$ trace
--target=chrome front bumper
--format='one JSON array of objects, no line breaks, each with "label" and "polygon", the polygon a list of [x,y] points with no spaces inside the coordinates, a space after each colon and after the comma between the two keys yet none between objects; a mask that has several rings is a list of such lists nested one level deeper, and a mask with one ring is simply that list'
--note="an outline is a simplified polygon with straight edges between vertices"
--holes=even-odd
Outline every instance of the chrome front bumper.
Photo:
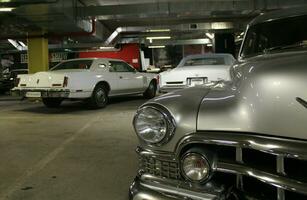
[{"label": "chrome front bumper", "polygon": [[70,94],[70,90],[64,89],[45,89],[47,90],[41,89],[12,89],[11,91],[11,95],[14,96],[26,97],[27,92],[40,92],[42,98],[68,98]]},{"label": "chrome front bumper", "polygon": [[[307,185],[305,168],[307,161],[306,141],[263,136],[254,134],[227,133],[221,132],[199,132],[195,134],[188,135],[179,142],[174,152],[166,152],[147,150],[140,147],[136,149],[139,156],[140,166],[140,170],[139,174],[130,188],[130,200],[167,200],[186,199],[190,200],[211,199],[223,200],[227,199],[246,200],[265,199],[278,200],[307,199]],[[204,184],[195,184],[185,181],[180,172],[180,166],[179,158],[184,149],[192,144],[208,148],[211,152],[215,152],[219,159],[214,174],[208,183]],[[256,165],[249,159],[257,160]],[[297,175],[297,170],[303,171]]]},{"label": "chrome front bumper", "polygon": [[191,200],[222,200],[226,199],[225,193],[225,189],[221,186],[214,185],[213,183],[209,183],[204,186],[195,190],[195,186],[191,191],[192,185],[188,184],[177,181],[169,180],[158,178],[148,174],[144,174],[136,177],[129,190],[129,194],[130,200],[180,200],[184,199]]}]

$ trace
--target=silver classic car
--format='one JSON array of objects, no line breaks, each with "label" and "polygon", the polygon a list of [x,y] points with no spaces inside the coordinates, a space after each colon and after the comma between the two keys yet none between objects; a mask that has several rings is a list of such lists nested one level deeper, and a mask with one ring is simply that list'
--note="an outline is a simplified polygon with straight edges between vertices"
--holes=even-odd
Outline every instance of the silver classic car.
[{"label": "silver classic car", "polygon": [[140,141],[137,151],[139,157],[140,167],[135,180],[130,188],[130,198],[134,200],[167,200],[184,199],[189,200],[238,199],[298,200],[307,198],[307,48],[307,8],[300,8],[277,11],[261,15],[252,21],[248,26],[239,56],[238,62],[231,68],[232,82],[218,82],[177,91],[158,97],[146,103],[139,108],[134,119],[134,127]]}]

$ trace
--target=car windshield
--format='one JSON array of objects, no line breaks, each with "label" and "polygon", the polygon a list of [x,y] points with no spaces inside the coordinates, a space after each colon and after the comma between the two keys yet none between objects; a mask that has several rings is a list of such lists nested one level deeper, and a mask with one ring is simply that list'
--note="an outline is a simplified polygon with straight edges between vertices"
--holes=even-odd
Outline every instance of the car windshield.
[{"label": "car windshield", "polygon": [[68,61],[61,63],[57,65],[53,68],[52,67],[51,71],[61,70],[74,69],[90,69],[91,66],[93,62],[93,60],[74,60],[72,61]]},{"label": "car windshield", "polygon": [[208,57],[206,58],[195,58],[186,60],[185,64],[183,65],[186,66],[192,66],[209,65],[225,65],[225,59],[222,57]]},{"label": "car windshield", "polygon": [[285,50],[301,48],[306,47],[307,35],[307,15],[302,16],[294,17],[289,18],[276,20],[262,23],[251,26],[247,33],[242,50],[241,55],[242,57],[246,57],[253,56],[259,54],[267,53],[272,52],[278,50],[278,51]]}]

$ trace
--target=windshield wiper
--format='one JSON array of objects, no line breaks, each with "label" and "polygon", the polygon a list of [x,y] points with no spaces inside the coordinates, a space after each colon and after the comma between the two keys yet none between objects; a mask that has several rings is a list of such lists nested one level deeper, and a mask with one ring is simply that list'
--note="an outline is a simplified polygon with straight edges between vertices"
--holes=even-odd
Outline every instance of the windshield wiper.
[{"label": "windshield wiper", "polygon": [[267,48],[263,50],[264,53],[268,53],[272,51],[279,50],[289,49],[294,48],[307,47],[307,40],[305,40],[294,44],[288,45],[274,46],[276,47]]}]

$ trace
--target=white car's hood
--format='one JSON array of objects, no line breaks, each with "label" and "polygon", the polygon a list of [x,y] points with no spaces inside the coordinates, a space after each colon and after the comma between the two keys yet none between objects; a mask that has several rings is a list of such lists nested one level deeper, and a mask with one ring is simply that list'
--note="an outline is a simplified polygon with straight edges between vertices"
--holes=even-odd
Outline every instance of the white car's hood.
[{"label": "white car's hood", "polygon": [[208,65],[204,66],[192,66],[178,67],[170,71],[164,72],[160,74],[161,82],[162,85],[166,85],[168,81],[169,82],[182,82],[185,86],[187,78],[196,78],[198,77],[207,78],[208,82],[209,81],[227,80],[226,81],[230,80],[229,65]]}]

